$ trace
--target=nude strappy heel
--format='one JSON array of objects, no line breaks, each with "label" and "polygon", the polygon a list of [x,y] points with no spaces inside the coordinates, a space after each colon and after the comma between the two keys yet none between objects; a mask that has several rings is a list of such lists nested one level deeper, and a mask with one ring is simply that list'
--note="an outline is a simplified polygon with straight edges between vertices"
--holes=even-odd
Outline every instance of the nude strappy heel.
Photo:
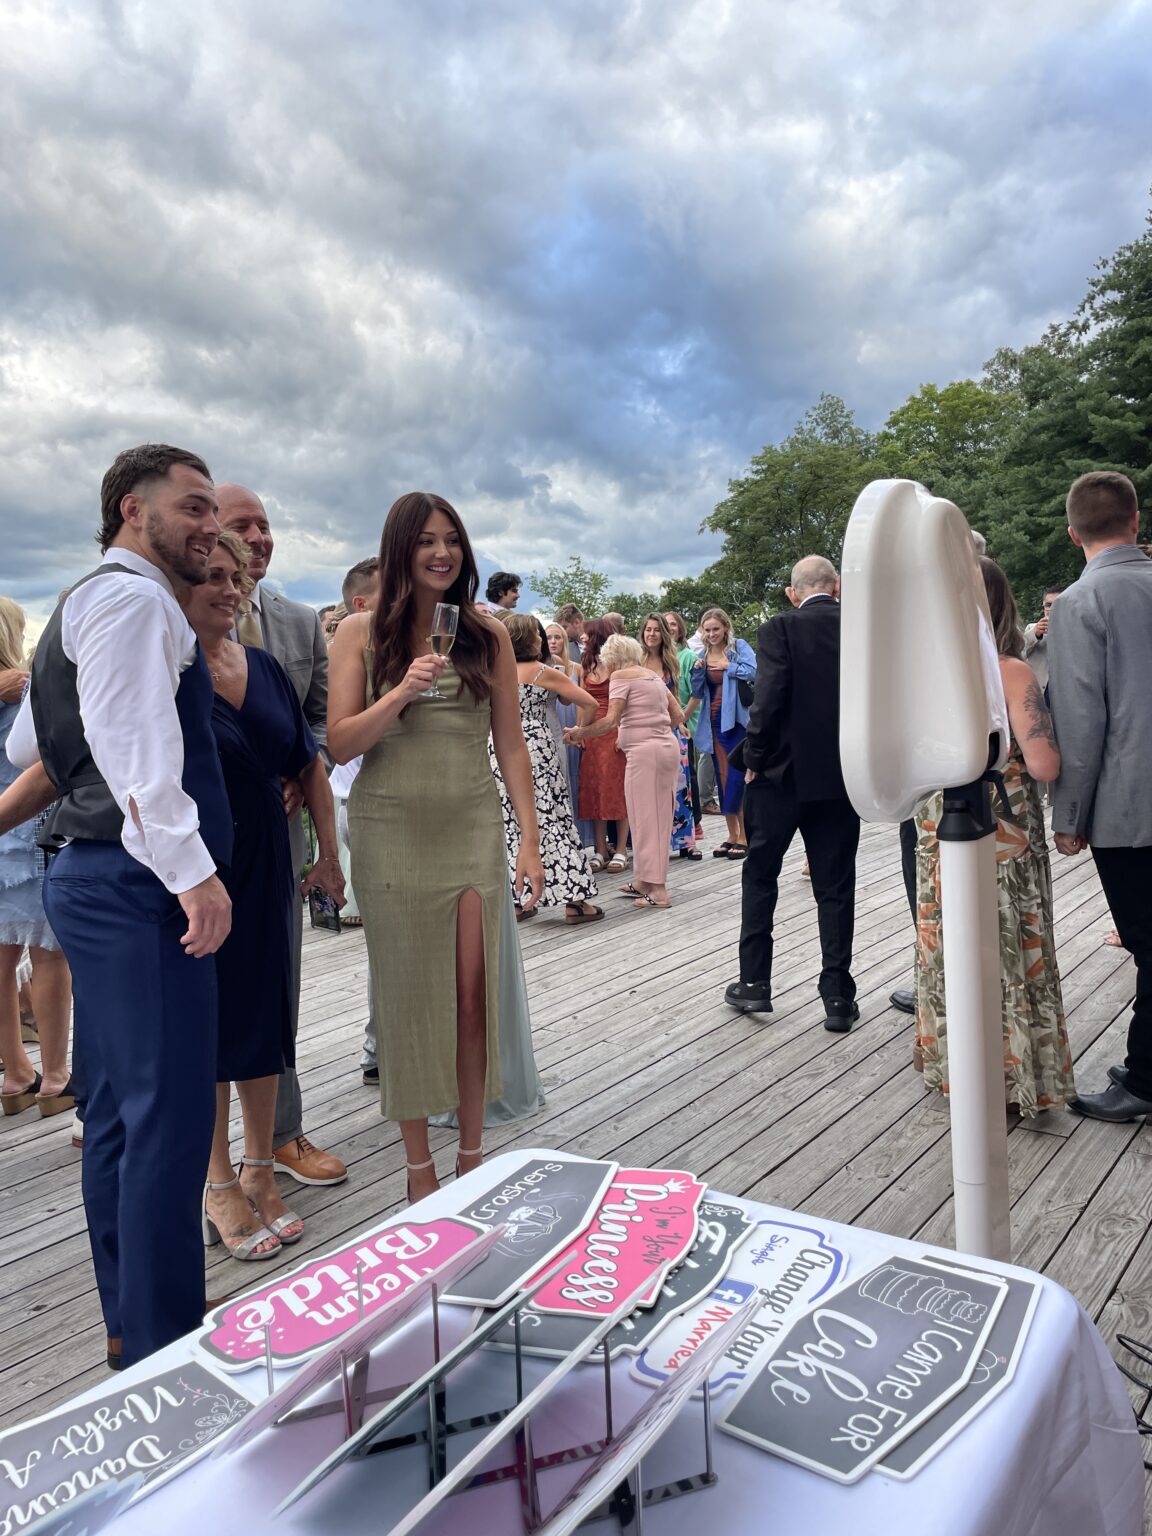
[{"label": "nude strappy heel", "polygon": [[431,1167],[434,1167],[435,1159],[431,1158],[424,1162],[417,1164],[406,1163],[405,1165],[409,1175],[407,1179],[407,1195],[408,1203],[411,1204],[413,1200],[411,1189],[410,1173],[414,1171],[423,1171]]},{"label": "nude strappy heel", "polygon": [[484,1149],[482,1145],[475,1149],[465,1149],[459,1146],[455,1167],[456,1178],[460,1178],[466,1176],[461,1173],[460,1164],[461,1157],[478,1157],[482,1159],[484,1154]]},{"label": "nude strappy heel", "polygon": [[[289,1208],[284,1214],[264,1223],[270,1231],[284,1245],[291,1245],[299,1241],[304,1234],[304,1219]],[[245,1166],[256,1168],[276,1168],[275,1158],[259,1159],[243,1156],[237,1172],[238,1179]],[[285,1230],[294,1223],[299,1223],[299,1230],[290,1233]],[[260,1213],[254,1202],[248,1196],[250,1204]]]},{"label": "nude strappy heel", "polygon": [[[281,1249],[280,1240],[262,1224],[257,1230],[232,1243],[227,1240],[216,1223],[207,1213],[207,1197],[210,1192],[215,1193],[239,1186],[239,1176],[221,1183],[206,1182],[202,1208],[202,1228],[204,1245],[209,1248],[222,1242],[233,1259],[245,1262],[272,1259]],[[262,1251],[255,1251],[261,1243],[270,1240],[274,1246]]]}]

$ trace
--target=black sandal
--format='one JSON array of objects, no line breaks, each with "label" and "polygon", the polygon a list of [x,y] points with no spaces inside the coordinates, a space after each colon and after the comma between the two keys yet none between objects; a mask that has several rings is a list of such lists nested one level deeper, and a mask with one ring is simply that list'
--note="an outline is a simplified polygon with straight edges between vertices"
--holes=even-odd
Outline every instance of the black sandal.
[{"label": "black sandal", "polygon": [[703,854],[695,849],[685,848],[679,849],[679,858],[697,861],[702,860]]},{"label": "black sandal", "polygon": [[712,854],[713,858],[724,858],[728,857],[728,850],[737,845],[734,844],[729,841],[725,841],[714,850]]},{"label": "black sandal", "polygon": [[733,843],[728,846],[728,850],[725,856],[731,861],[738,861],[747,857],[748,849],[747,845],[737,843]]},{"label": "black sandal", "polygon": [[566,905],[565,922],[569,924],[576,924],[593,922],[603,919],[605,914],[603,909],[590,902],[568,902]]}]

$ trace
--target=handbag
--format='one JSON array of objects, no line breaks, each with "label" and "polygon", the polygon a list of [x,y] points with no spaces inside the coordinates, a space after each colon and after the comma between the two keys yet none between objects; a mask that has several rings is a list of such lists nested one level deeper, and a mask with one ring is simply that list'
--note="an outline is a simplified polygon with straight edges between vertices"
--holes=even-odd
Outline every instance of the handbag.
[{"label": "handbag", "polygon": [[740,702],[746,709],[751,707],[755,696],[755,682],[744,679],[737,679],[737,689]]}]

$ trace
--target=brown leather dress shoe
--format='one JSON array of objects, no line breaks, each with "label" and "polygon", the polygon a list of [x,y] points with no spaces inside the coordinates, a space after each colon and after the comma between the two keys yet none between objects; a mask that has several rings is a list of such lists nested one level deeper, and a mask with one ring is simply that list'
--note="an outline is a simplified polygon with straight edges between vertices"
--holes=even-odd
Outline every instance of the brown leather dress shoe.
[{"label": "brown leather dress shoe", "polygon": [[345,1164],[333,1154],[318,1148],[303,1135],[274,1150],[273,1154],[277,1170],[285,1172],[302,1184],[327,1186],[342,1183],[347,1179],[348,1170]]}]

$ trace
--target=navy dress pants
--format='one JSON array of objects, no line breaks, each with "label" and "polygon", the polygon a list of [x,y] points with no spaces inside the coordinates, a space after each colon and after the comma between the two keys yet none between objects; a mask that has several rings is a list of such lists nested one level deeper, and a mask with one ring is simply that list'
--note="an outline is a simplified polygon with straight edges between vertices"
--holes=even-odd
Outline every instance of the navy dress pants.
[{"label": "navy dress pants", "polygon": [[82,1188],[97,1284],[108,1336],[122,1339],[122,1362],[129,1366],[201,1324],[205,1308],[204,1253],[199,1214],[214,1125],[217,1042],[216,966],[213,957],[189,958],[179,944],[188,922],[176,898],[116,842],[73,842],[52,858],[44,882],[44,906],[73,973],[74,1048],[85,1090]]}]

